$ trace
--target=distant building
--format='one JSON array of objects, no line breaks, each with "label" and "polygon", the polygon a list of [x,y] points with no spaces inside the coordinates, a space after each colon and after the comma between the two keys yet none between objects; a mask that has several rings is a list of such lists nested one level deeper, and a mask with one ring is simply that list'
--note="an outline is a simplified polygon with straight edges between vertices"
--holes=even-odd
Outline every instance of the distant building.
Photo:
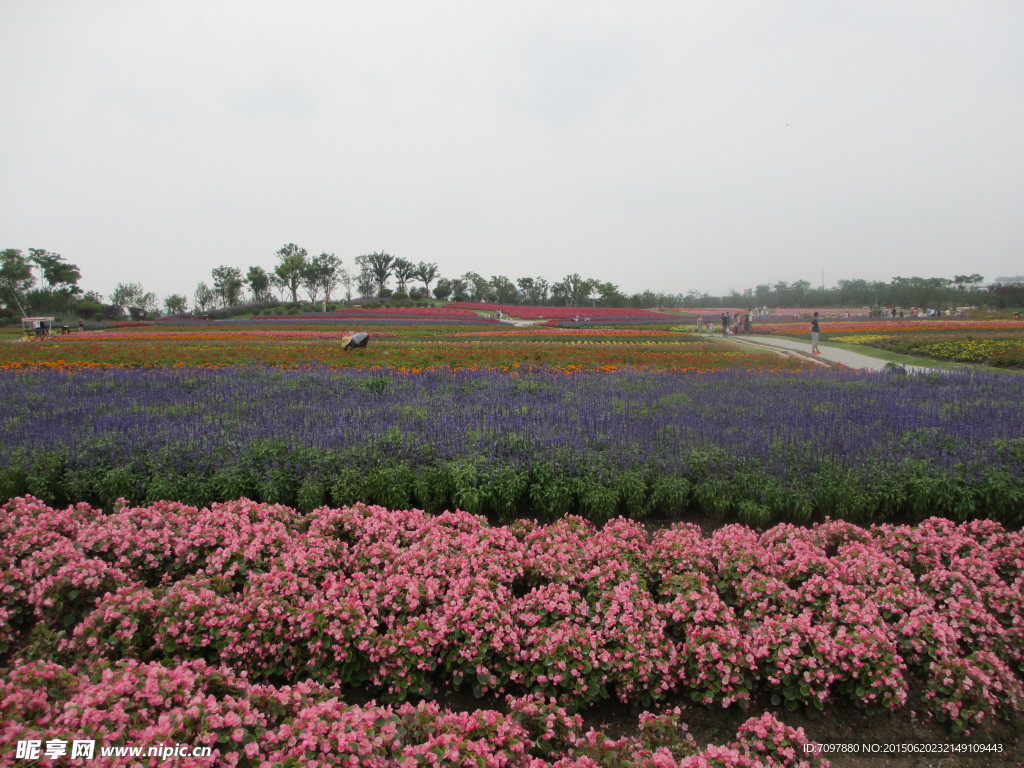
[{"label": "distant building", "polygon": [[1018,275],[1020,276],[1008,277],[997,277],[995,280],[996,283],[1003,284],[1019,284],[1024,283],[1024,275]]}]

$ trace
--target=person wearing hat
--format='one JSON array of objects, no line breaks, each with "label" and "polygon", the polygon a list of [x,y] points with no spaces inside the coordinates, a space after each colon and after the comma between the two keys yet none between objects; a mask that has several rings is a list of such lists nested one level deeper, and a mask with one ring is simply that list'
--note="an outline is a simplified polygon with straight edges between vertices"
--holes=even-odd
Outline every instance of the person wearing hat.
[{"label": "person wearing hat", "polygon": [[361,332],[343,337],[343,349],[346,351],[353,348],[357,349],[366,347],[368,342],[369,337],[367,333]]}]

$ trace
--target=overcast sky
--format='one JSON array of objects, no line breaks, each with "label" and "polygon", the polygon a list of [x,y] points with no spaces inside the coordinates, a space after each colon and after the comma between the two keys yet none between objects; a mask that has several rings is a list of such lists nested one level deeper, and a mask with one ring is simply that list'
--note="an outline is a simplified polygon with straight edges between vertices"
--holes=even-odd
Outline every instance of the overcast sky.
[{"label": "overcast sky", "polygon": [[135,281],[157,294],[192,293],[216,265],[273,267],[277,249],[292,241],[314,254],[332,251],[350,268],[355,256],[380,250],[414,261],[436,262],[445,277],[466,272],[557,280],[573,272],[618,284],[623,291],[724,292],[782,280],[826,281],[980,273],[989,281],[1024,271],[1024,2],[1017,0],[525,1],[255,0],[1,0],[0,5],[0,248],[45,248],[82,268],[82,286],[108,295],[117,282]]}]

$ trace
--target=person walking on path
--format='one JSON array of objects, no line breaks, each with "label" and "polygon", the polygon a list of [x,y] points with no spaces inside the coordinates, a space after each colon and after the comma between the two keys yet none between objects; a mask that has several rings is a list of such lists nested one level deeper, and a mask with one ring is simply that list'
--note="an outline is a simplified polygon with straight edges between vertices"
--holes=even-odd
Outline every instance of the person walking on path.
[{"label": "person walking on path", "polygon": [[812,316],[810,328],[811,336],[811,354],[821,354],[818,344],[820,330],[818,313],[816,310]]}]

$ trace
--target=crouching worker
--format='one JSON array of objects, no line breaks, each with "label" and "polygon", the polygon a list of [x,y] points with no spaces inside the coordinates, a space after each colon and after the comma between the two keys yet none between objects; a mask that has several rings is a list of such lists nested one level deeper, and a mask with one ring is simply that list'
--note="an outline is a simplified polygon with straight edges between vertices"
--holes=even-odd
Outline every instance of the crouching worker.
[{"label": "crouching worker", "polygon": [[366,347],[368,342],[369,337],[367,333],[362,332],[343,337],[343,349],[346,351],[353,348],[357,349]]}]

